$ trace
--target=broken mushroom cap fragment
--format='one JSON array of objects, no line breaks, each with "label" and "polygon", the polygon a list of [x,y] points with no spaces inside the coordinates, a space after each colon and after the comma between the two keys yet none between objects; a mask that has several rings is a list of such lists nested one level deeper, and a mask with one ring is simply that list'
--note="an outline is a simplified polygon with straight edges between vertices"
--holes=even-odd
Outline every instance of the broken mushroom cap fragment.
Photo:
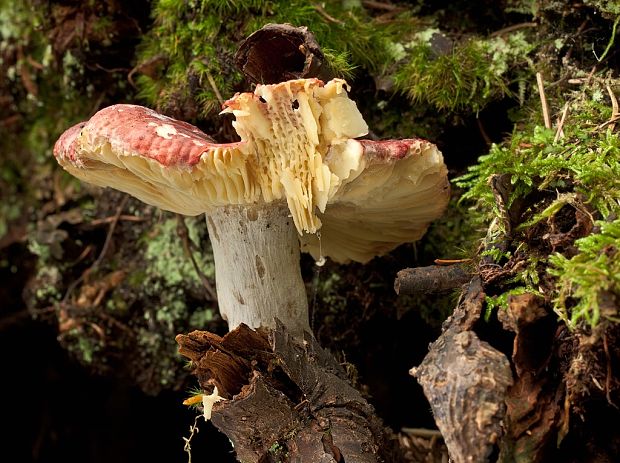
[{"label": "broken mushroom cap fragment", "polygon": [[390,251],[400,244],[420,239],[431,221],[441,216],[448,202],[450,193],[446,167],[441,154],[433,143],[418,139],[375,141],[354,139],[367,134],[368,128],[356,105],[347,95],[347,83],[337,78],[325,84],[316,79],[302,79],[274,85],[258,85],[254,93],[239,94],[225,104],[225,112],[232,112],[235,117],[234,127],[244,142],[266,157],[263,162],[280,164],[279,181],[274,184],[274,194],[280,198],[282,188],[300,237],[303,250],[309,252],[317,259],[326,256],[341,263],[350,260],[363,262]]}]

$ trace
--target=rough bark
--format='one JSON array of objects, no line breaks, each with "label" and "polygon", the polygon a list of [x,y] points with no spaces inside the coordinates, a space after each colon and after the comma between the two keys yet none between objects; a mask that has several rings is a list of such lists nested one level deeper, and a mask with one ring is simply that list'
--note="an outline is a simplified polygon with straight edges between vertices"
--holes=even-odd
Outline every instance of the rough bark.
[{"label": "rough bark", "polygon": [[411,268],[404,269],[398,272],[394,284],[395,292],[400,295],[436,293],[453,289],[458,287],[470,281],[471,275],[463,265],[451,265],[449,266],[434,266]]},{"label": "rough bark", "polygon": [[232,440],[238,460],[249,462],[286,461],[315,463],[320,462],[352,462],[365,463],[400,460],[392,453],[397,442],[376,416],[372,407],[349,383],[342,367],[308,335],[302,340],[293,336],[279,323],[276,329],[253,331],[243,324],[222,338],[210,333],[198,331],[177,337],[181,354],[191,359],[195,374],[204,390],[215,385],[222,396],[231,399],[217,404],[213,407],[212,420],[214,425]]},{"label": "rough bark", "polygon": [[444,325],[444,332],[431,346],[429,352],[420,366],[411,370],[411,374],[420,382],[429,401],[438,427],[443,436],[453,462],[489,462],[503,433],[502,424],[506,409],[504,401],[506,391],[513,381],[509,362],[505,356],[487,343],[480,340],[472,329],[475,322],[479,319],[484,298],[479,279],[475,278],[470,284],[464,299]]},{"label": "rough bark", "polygon": [[553,449],[555,437],[556,423],[560,422],[562,394],[553,384],[553,377],[543,373],[549,367],[554,339],[553,319],[544,308],[544,301],[530,293],[511,297],[507,311],[499,311],[498,316],[505,329],[515,332],[512,359],[515,370],[515,382],[509,389],[505,400],[507,405],[506,434],[501,444],[500,461],[508,461],[514,458],[518,461],[539,462],[547,461],[552,457],[549,452]]}]

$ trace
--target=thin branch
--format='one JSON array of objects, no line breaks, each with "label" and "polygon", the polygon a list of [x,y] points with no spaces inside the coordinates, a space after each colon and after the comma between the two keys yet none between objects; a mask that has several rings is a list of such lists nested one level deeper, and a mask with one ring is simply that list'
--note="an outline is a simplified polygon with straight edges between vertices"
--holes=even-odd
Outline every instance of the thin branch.
[{"label": "thin branch", "polygon": [[463,259],[434,259],[434,263],[437,265],[450,265],[464,263],[470,262],[473,260],[470,258],[465,258]]},{"label": "thin branch", "polygon": [[607,85],[606,88],[608,92],[611,101],[612,107],[612,114],[610,120],[610,129],[613,131],[615,128],[615,123],[620,116],[620,112],[618,102],[616,97],[614,93],[609,85]]},{"label": "thin branch", "polygon": [[608,53],[611,49],[615,41],[616,32],[618,24],[620,21],[620,16],[618,16],[614,22],[613,25],[612,30],[612,34],[606,48],[600,58],[597,56],[593,48],[593,52],[598,62],[600,62],[604,60]]},{"label": "thin branch", "polygon": [[66,303],[75,289],[86,277],[89,274],[97,268],[104,258],[110,246],[114,232],[120,217],[129,197],[130,196],[125,195],[118,206],[113,220],[111,221],[105,241],[101,251],[95,262],[74,281],[70,284],[61,302],[62,306]]},{"label": "thin branch", "polygon": [[563,128],[568,111],[569,107],[569,103],[567,102],[564,107],[561,117],[558,123],[556,133],[554,139],[554,143],[558,143],[559,139],[564,137]]},{"label": "thin branch", "polygon": [[90,221],[87,225],[95,227],[104,224],[108,224],[117,220],[119,221],[142,222],[147,219],[140,217],[132,215],[127,215],[123,214],[118,217],[114,216],[107,217]]},{"label": "thin branch", "polygon": [[603,344],[604,350],[606,357],[606,366],[607,364],[606,373],[605,390],[608,403],[617,409],[618,407],[611,399],[610,393],[611,389],[611,384],[612,372],[610,356],[607,337],[604,333],[603,338]]},{"label": "thin branch", "polygon": [[367,0],[362,0],[362,4],[365,8],[370,9],[389,11],[393,11],[398,10],[402,11],[406,9],[390,3],[377,1]]},{"label": "thin branch", "polygon": [[206,275],[203,273],[195,259],[193,251],[194,245],[189,236],[189,231],[181,215],[177,215],[177,233],[181,239],[182,245],[185,253],[190,259],[195,270],[201,281],[209,299],[212,301],[217,301],[217,294]]},{"label": "thin branch", "polygon": [[444,438],[439,430],[420,428],[409,428],[405,427],[400,429],[402,432],[409,435],[418,437],[431,438],[435,437]]},{"label": "thin branch", "polygon": [[477,125],[480,133],[483,139],[487,146],[491,146],[492,145],[492,141],[488,135],[480,119],[476,118]]},{"label": "thin branch", "polygon": [[329,22],[334,23],[340,25],[344,25],[344,22],[335,18],[327,13],[324,8],[320,5],[314,5],[313,8],[324,18]]},{"label": "thin branch", "polygon": [[538,24],[534,22],[526,22],[522,23],[516,24],[503,28],[490,34],[490,37],[493,38],[501,36],[521,29],[538,27]]},{"label": "thin branch", "polygon": [[188,463],[192,463],[191,446],[191,441],[195,434],[199,433],[198,422],[199,418],[203,415],[197,415],[192,426],[190,426],[190,434],[188,438],[183,437],[184,442],[185,440],[184,450],[188,455]]},{"label": "thin branch", "polygon": [[215,81],[213,77],[209,71],[206,71],[206,75],[210,85],[216,96],[218,100],[221,105],[224,103],[224,100]]}]

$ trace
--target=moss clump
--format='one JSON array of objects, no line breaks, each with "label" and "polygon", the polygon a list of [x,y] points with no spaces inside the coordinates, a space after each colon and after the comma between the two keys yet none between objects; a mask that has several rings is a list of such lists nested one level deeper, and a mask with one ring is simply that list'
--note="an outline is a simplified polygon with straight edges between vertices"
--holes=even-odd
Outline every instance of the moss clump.
[{"label": "moss clump", "polygon": [[620,3],[616,0],[584,0],[584,4],[594,8],[606,14],[613,15],[620,15]]},{"label": "moss clump", "polygon": [[[508,143],[493,146],[467,174],[457,179],[457,184],[466,189],[462,199],[476,203],[472,211],[473,219],[496,224],[497,234],[489,233],[485,239],[487,257],[507,270],[503,288],[511,293],[515,291],[537,293],[552,302],[555,309],[571,326],[583,320],[593,325],[603,316],[616,317],[600,310],[600,299],[620,296],[620,287],[618,278],[619,257],[614,244],[618,238],[617,218],[620,212],[620,141],[613,129],[611,104],[612,92],[620,87],[619,82],[599,77],[581,91],[573,93],[562,106],[567,116],[560,135],[558,126],[552,130],[539,126],[535,120],[515,131]],[[509,179],[509,191],[503,205],[499,204],[489,179],[498,174]],[[492,296],[491,304],[498,305],[506,301],[506,292]],[[553,279],[540,272],[551,264],[552,268],[548,273]],[[502,246],[494,246],[497,241],[504,241]]]},{"label": "moss clump", "polygon": [[[175,387],[178,383],[183,362],[176,353],[177,349],[175,339],[176,333],[200,329],[204,329],[215,319],[215,308],[209,303],[205,303],[202,282],[189,256],[189,252],[193,252],[198,267],[203,274],[211,279],[214,275],[214,264],[212,255],[209,249],[203,249],[206,242],[206,224],[199,218],[184,218],[188,233],[185,245],[179,234],[180,219],[169,216],[158,223],[152,228],[145,231],[140,241],[143,245],[144,253],[144,262],[127,278],[135,297],[134,307],[128,312],[134,312],[131,318],[136,344],[133,348],[142,361],[141,371],[152,371],[149,388],[155,390],[160,387]],[[141,310],[142,317],[135,317],[135,309]],[[146,378],[138,378],[139,383]]]},{"label": "moss clump", "polygon": [[403,54],[406,58],[406,63],[394,75],[396,88],[409,96],[413,103],[424,103],[443,111],[468,111],[476,113],[489,102],[511,94],[510,86],[523,78],[522,73],[516,72],[520,68],[527,68],[529,54],[535,46],[527,40],[524,32],[517,32],[504,37],[497,37],[488,39],[472,38],[454,46],[436,29],[429,29],[415,35],[414,39],[403,47]]},{"label": "moss clump", "polygon": [[580,253],[570,258],[558,253],[550,257],[551,268],[549,272],[558,278],[558,292],[555,302],[555,306],[562,319],[574,326],[581,318],[593,326],[600,320],[601,316],[619,322],[620,318],[613,308],[613,298],[617,307],[620,300],[620,220],[617,219],[611,222],[600,221],[596,223],[599,231],[581,239],[577,240],[575,244]]},{"label": "moss clump", "polygon": [[[143,239],[145,243],[145,257],[149,263],[146,282],[152,285],[161,280],[166,286],[176,286],[184,284],[195,285],[200,285],[201,282],[188,254],[191,249],[186,250],[178,235],[177,229],[179,225],[179,219],[169,218],[157,224],[154,230],[150,230]],[[191,240],[192,248],[207,248],[194,256],[199,269],[208,277],[213,278],[215,273],[213,257],[206,239],[201,239],[198,224],[198,218],[184,218],[189,234],[188,239]]]},{"label": "moss clump", "polygon": [[[487,180],[496,173],[509,175],[512,189],[511,202],[518,198],[522,198],[535,191],[545,191],[550,189],[562,193],[576,192],[586,198],[586,203],[605,217],[611,213],[620,211],[620,165],[618,161],[620,154],[620,139],[604,124],[611,117],[611,105],[604,104],[600,86],[597,85],[569,100],[567,108],[570,119],[562,128],[564,136],[556,138],[556,131],[536,125],[515,130],[508,144],[493,145],[489,153],[479,158],[479,162],[470,168],[468,173],[458,179],[456,184],[467,189],[463,196],[463,200],[475,200],[481,207],[478,211],[485,211],[489,219],[496,211],[494,194]],[[567,197],[559,197],[556,201],[563,201]]]},{"label": "moss clump", "polygon": [[373,70],[385,61],[387,27],[374,22],[360,6],[347,6],[338,1],[330,1],[314,5],[304,1],[260,1],[236,2],[217,0],[201,0],[190,3],[178,0],[159,0],[153,7],[154,27],[144,39],[138,60],[144,65],[137,68],[144,71],[137,80],[142,96],[149,104],[187,119],[208,118],[220,105],[220,98],[230,98],[243,79],[233,65],[233,57],[240,42],[251,33],[268,23],[289,23],[295,26],[305,26],[316,35],[336,75],[348,76],[357,64]]},{"label": "moss clump", "polygon": [[[57,166],[52,155],[53,143],[66,128],[83,119],[100,105],[105,105],[108,97],[120,91],[127,96],[126,79],[120,71],[110,72],[105,66],[109,56],[114,56],[119,68],[126,67],[132,47],[128,46],[136,37],[138,21],[125,14],[124,7],[105,2],[89,2],[72,5],[34,0],[18,2],[0,0],[0,109],[1,128],[5,130],[0,140],[2,163],[0,170],[0,195],[4,200],[0,206],[0,238],[7,232],[8,228],[30,209],[39,212],[35,220],[41,219],[40,211],[43,203],[49,203],[52,187],[52,180],[57,181],[56,187],[64,186],[55,175]],[[61,197],[59,203],[69,198]],[[97,23],[100,27],[90,27]]]},{"label": "moss clump", "polygon": [[422,102],[441,110],[472,110],[476,112],[490,101],[510,93],[509,88],[519,77],[518,69],[527,64],[527,57],[533,46],[522,31],[490,39],[470,38],[446,50],[437,47],[436,37],[441,36],[437,29],[427,29],[415,34],[411,32],[435,20],[413,16],[416,8],[399,13],[390,21],[382,21],[380,17],[374,17],[358,2],[327,1],[320,4],[312,4],[301,0],[236,2],[205,0],[187,3],[179,0],[159,0],[153,7],[154,28],[145,36],[140,51],[137,81],[143,98],[150,104],[177,117],[188,119],[208,119],[222,101],[241,89],[242,77],[234,68],[233,57],[240,42],[250,34],[268,23],[289,23],[296,26],[305,26],[315,34],[335,74],[342,77],[350,77],[354,69],[361,68],[379,80],[395,82],[395,90],[405,93],[416,103]]}]

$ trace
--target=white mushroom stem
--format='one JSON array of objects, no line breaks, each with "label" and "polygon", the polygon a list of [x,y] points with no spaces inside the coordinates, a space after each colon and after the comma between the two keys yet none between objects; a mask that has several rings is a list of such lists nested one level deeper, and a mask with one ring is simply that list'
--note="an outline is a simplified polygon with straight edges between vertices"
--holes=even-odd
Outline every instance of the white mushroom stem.
[{"label": "white mushroom stem", "polygon": [[285,202],[262,205],[240,205],[220,207],[207,215],[207,224],[214,255],[219,309],[223,318],[228,321],[230,331],[243,322],[253,329],[260,326],[275,327],[275,318],[279,319],[293,335],[300,335],[305,331],[309,331],[308,306],[306,293],[300,270],[300,257],[298,236]]}]

